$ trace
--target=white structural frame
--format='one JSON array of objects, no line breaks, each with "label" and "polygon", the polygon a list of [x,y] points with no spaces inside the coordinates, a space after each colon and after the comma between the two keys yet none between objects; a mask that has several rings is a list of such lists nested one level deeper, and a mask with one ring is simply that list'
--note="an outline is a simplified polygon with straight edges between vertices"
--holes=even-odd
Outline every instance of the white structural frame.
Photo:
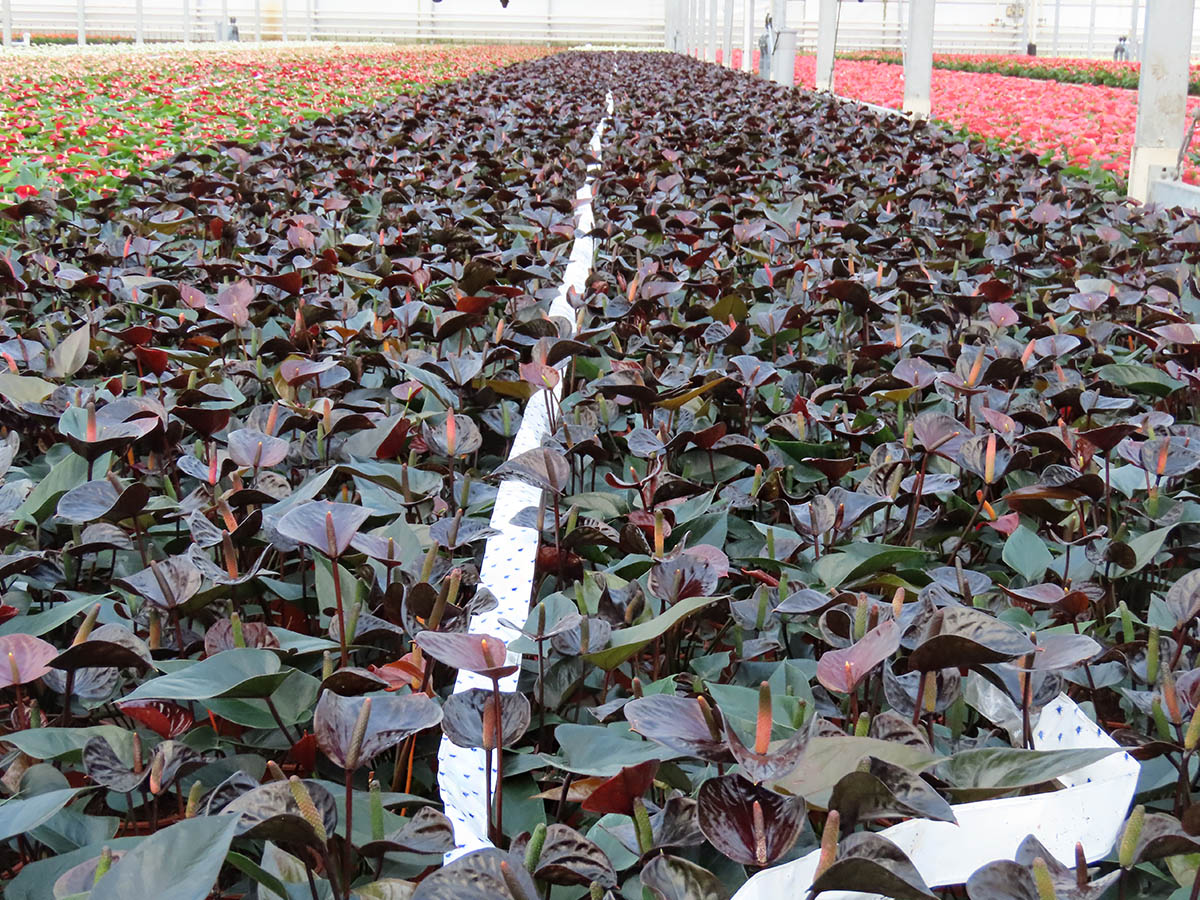
[{"label": "white structural frame", "polygon": [[928,118],[931,113],[933,45],[935,18],[935,0],[911,0],[906,49],[904,56],[904,97],[903,108],[906,113],[919,118]]},{"label": "white structural frame", "polygon": [[728,68],[733,68],[734,7],[733,0],[724,0],[723,14],[722,57],[722,64]]},{"label": "white structural frame", "polygon": [[753,54],[755,25],[754,21],[755,7],[755,0],[744,0],[744,15],[741,71],[745,73],[751,73],[753,66]]},{"label": "white structural frame", "polygon": [[[1155,0],[1146,4],[1141,67],[1139,79],[1137,123],[1129,173],[1128,195],[1139,200],[1153,200],[1155,182],[1179,182],[1178,164],[1187,128],[1187,99],[1191,42],[1195,0]],[[1195,197],[1190,205],[1200,209],[1200,190],[1192,189]]]},{"label": "white structural frame", "polygon": [[839,13],[839,0],[820,0],[816,61],[815,87],[818,92],[832,92],[834,88],[834,70],[836,43]]}]

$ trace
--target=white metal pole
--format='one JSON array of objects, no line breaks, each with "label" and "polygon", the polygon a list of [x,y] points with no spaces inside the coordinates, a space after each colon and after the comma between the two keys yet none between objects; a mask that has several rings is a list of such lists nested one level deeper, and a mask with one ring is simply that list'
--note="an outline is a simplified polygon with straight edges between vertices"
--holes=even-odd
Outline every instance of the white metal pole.
[{"label": "white metal pole", "polygon": [[733,68],[734,0],[724,0],[724,24],[722,48],[722,60],[724,67]]},{"label": "white metal pole", "polygon": [[784,28],[779,34],[775,53],[773,59],[776,65],[777,82],[782,86],[789,87],[795,87],[795,62],[797,33],[794,28]]},{"label": "white metal pole", "polygon": [[12,21],[11,0],[2,0],[2,10],[0,13],[3,19],[3,32],[2,34],[3,46],[7,47],[11,45],[12,41]]},{"label": "white metal pole", "polygon": [[701,0],[689,0],[688,4],[689,8],[688,27],[686,52],[689,57],[697,55],[698,49],[699,27],[699,13]]},{"label": "white metal pole", "polygon": [[819,14],[815,86],[817,91],[833,91],[835,49],[839,0],[820,0]]},{"label": "white metal pole", "polygon": [[1055,57],[1060,56],[1060,33],[1062,4],[1062,0],[1055,0],[1055,4],[1053,34],[1053,47],[1052,52]]},{"label": "white metal pole", "polygon": [[[787,0],[772,0],[771,7],[774,32],[777,37],[787,26]],[[777,52],[780,48],[777,40],[776,47],[772,48],[770,79],[776,83],[784,83],[784,70],[786,66],[783,53]],[[794,53],[793,51],[792,63],[794,64]]]},{"label": "white metal pole", "polygon": [[228,0],[221,0],[221,18],[216,32],[214,35],[214,40],[221,41],[228,41],[231,36],[229,9],[229,4]]},{"label": "white metal pole", "polygon": [[189,6],[190,0],[182,0],[182,21],[183,41],[185,45],[189,45],[191,41],[190,14],[190,10]]},{"label": "white metal pole", "polygon": [[86,19],[85,0],[78,0],[77,5],[77,44],[81,46],[86,45]]},{"label": "white metal pole", "polygon": [[1148,200],[1150,182],[1173,176],[1186,129],[1189,65],[1195,0],[1156,0],[1147,4],[1143,33],[1143,49],[1139,80],[1137,123],[1130,166],[1129,195],[1138,200]]},{"label": "white metal pole", "polygon": [[716,49],[721,41],[721,26],[716,15],[720,11],[718,7],[718,0],[709,0],[708,9],[708,52],[703,58],[710,62],[716,62]]},{"label": "white metal pole", "polygon": [[255,41],[261,43],[263,39],[262,22],[262,0],[254,0],[255,33]]},{"label": "white metal pole", "polygon": [[281,27],[282,33],[281,37],[284,42],[289,41],[289,30],[288,15],[287,0],[281,0],[280,7]]},{"label": "white metal pole", "polygon": [[916,117],[927,118],[931,111],[931,93],[935,0],[912,0],[909,16],[907,41],[904,59],[904,111]]},{"label": "white metal pole", "polygon": [[1097,7],[1097,0],[1091,0],[1090,8],[1089,27],[1087,38],[1087,56],[1091,58],[1094,54],[1094,47]]},{"label": "white metal pole", "polygon": [[753,69],[754,23],[755,0],[744,0],[744,16],[741,70],[745,73],[751,73]]},{"label": "white metal pole", "polygon": [[315,22],[315,7],[314,0],[306,0],[306,41],[312,42],[314,38]]},{"label": "white metal pole", "polygon": [[1140,58],[1138,39],[1138,24],[1139,0],[1132,0],[1131,9],[1131,19],[1127,44],[1128,44],[1127,58],[1132,60]]},{"label": "white metal pole", "polygon": [[696,58],[703,61],[707,56],[707,49],[708,33],[706,25],[706,0],[698,0],[697,7],[697,31],[695,43],[696,49]]}]

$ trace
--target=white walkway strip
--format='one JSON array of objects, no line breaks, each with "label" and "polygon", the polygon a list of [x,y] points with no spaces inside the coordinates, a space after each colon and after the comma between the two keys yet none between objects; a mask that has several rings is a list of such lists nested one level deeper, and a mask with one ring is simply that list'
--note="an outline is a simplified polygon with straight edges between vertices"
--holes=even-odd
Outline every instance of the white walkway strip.
[{"label": "white walkway strip", "polygon": [[[1020,842],[1031,833],[1061,862],[1074,868],[1076,842],[1081,842],[1088,861],[1106,858],[1115,843],[1134,794],[1141,765],[1122,751],[1060,778],[1063,789],[1049,793],[960,804],[952,806],[958,824],[912,819],[879,832],[896,844],[908,855],[930,888],[961,884],[979,867],[994,860],[1013,858]],[[1034,730],[1035,749],[1115,748],[1119,745],[1063,693],[1041,712]],[[819,857],[819,850],[804,857],[753,876],[737,893],[733,900],[769,900],[773,898],[807,896]],[[821,900],[881,900],[877,894],[833,891],[820,894]]]},{"label": "white walkway strip", "polygon": [[[520,623],[528,617],[539,537],[535,529],[513,525],[510,520],[524,508],[540,505],[542,490],[511,478],[500,484],[490,524],[500,533],[487,541],[480,574],[481,584],[491,590],[499,600],[496,608],[472,618],[469,631],[497,636],[509,643],[519,635],[502,624],[502,620]],[[486,831],[488,799],[485,795],[485,751],[459,748],[443,736],[438,754],[438,781],[446,815],[452,820],[458,847],[445,855],[447,863],[467,852],[491,846]],[[587,164],[587,178],[576,194],[577,223],[576,233],[562,284],[550,307],[550,316],[565,318],[574,332],[575,312],[568,299],[570,293],[582,294],[593,263],[595,240],[588,234],[594,226],[592,207],[594,174],[601,168],[598,162]],[[545,392],[539,391],[528,400],[509,458],[542,445],[550,430]],[[595,127],[589,146],[593,157],[600,158],[602,134],[614,108],[612,93],[606,93],[607,114]],[[469,672],[460,672],[454,687],[455,693],[478,687],[491,689],[491,680]],[[500,681],[502,691],[516,691],[516,673]],[[555,402],[561,398],[561,382],[552,389]],[[510,653],[508,664],[519,665],[519,657]],[[493,767],[493,787],[499,778]]]}]

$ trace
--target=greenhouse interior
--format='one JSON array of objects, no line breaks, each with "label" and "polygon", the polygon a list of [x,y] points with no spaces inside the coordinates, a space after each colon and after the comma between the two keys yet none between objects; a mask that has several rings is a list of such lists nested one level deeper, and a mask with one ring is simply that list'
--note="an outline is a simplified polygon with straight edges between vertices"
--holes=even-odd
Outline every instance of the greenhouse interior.
[{"label": "greenhouse interior", "polygon": [[14,900],[1199,900],[1200,888],[1200,39],[1195,0],[217,0],[0,0],[0,896]]}]

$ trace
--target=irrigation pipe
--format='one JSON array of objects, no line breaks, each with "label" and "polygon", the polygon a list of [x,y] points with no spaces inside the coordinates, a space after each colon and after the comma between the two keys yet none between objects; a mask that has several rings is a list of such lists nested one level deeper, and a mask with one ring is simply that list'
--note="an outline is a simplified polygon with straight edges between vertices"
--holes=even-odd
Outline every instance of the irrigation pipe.
[{"label": "irrigation pipe", "polygon": [[[515,479],[507,479],[500,484],[489,525],[499,533],[486,541],[479,582],[497,597],[497,607],[471,617],[469,631],[501,637],[507,644],[520,636],[503,621],[523,622],[528,614],[540,537],[536,529],[514,524],[511,520],[524,509],[540,505],[542,490]],[[452,823],[457,847],[444,856],[447,863],[468,852],[493,846],[487,838],[486,751],[456,747],[443,735],[438,754],[438,781],[445,813]],[[549,309],[550,316],[564,318],[574,332],[576,313],[569,300],[570,293],[582,294],[593,263],[595,240],[590,234],[595,224],[591,204],[594,194],[594,178],[601,164],[589,162],[585,182],[576,192],[577,230],[562,281]],[[551,432],[546,396],[540,390],[528,400],[508,458],[541,446]],[[612,91],[606,92],[606,113],[596,126],[588,146],[594,158],[600,159],[602,134],[614,109]],[[461,670],[454,685],[455,694],[474,688],[492,689],[491,679]],[[519,672],[500,680],[501,691],[515,692]],[[499,783],[499,752],[490,783]],[[508,665],[520,665],[520,656],[509,653]],[[552,390],[556,401],[562,396],[561,380]]]}]

